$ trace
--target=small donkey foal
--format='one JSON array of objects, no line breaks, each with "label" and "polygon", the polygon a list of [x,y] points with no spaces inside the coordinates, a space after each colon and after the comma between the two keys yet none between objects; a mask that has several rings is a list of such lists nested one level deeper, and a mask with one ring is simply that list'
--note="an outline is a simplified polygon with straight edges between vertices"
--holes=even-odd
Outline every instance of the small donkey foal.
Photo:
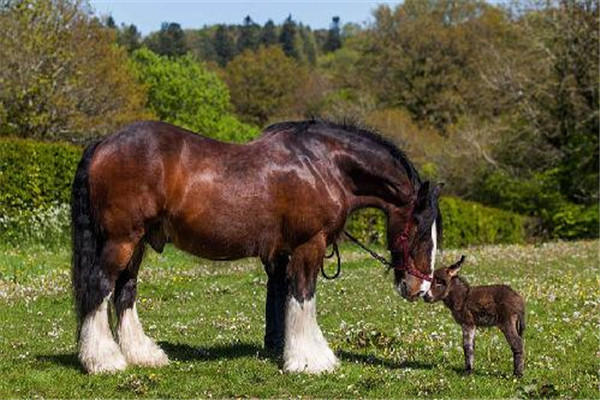
[{"label": "small donkey foal", "polygon": [[434,274],[434,279],[430,289],[423,298],[427,302],[435,302],[441,300],[450,309],[455,320],[462,326],[463,334],[463,343],[465,358],[466,374],[471,374],[473,367],[475,328],[480,327],[497,326],[502,331],[512,350],[514,363],[514,375],[520,378],[523,374],[523,359],[524,345],[523,340],[525,305],[520,295],[507,285],[498,285],[470,287],[466,281],[457,275],[466,256],[462,256],[460,260],[449,267],[437,269]]}]

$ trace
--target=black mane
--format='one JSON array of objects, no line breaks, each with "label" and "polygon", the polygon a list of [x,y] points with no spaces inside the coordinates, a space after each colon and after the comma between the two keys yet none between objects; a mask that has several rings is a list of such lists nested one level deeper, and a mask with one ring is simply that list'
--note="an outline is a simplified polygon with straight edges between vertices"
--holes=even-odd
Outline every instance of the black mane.
[{"label": "black mane", "polygon": [[354,134],[371,141],[381,146],[396,160],[403,166],[412,184],[417,188],[422,184],[420,176],[412,163],[408,158],[403,151],[390,141],[382,136],[378,131],[374,129],[361,124],[354,120],[345,120],[338,122],[320,119],[308,119],[310,120],[284,122],[271,125],[265,129],[263,134],[273,133],[283,131],[292,131],[299,134],[305,133],[312,128],[323,128],[329,130],[330,132],[341,131],[348,133]]}]

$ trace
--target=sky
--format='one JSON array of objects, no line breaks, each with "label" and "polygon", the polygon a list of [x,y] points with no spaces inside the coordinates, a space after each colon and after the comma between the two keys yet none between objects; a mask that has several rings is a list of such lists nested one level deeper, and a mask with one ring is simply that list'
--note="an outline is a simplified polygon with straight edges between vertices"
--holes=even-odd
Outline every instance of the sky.
[{"label": "sky", "polygon": [[397,5],[400,1],[371,0],[321,1],[314,0],[278,1],[271,0],[253,1],[226,0],[222,1],[188,0],[165,0],[161,1],[153,0],[91,0],[90,2],[97,15],[112,15],[118,25],[122,23],[135,24],[144,35],[152,31],[159,30],[162,22],[176,22],[181,24],[182,28],[199,28],[205,25],[210,25],[219,23],[238,24],[249,14],[255,22],[262,25],[270,18],[277,24],[282,23],[287,16],[291,13],[294,20],[309,26],[314,29],[328,28],[333,16],[340,16],[342,25],[348,22],[363,24],[372,20],[371,11],[379,4]]}]

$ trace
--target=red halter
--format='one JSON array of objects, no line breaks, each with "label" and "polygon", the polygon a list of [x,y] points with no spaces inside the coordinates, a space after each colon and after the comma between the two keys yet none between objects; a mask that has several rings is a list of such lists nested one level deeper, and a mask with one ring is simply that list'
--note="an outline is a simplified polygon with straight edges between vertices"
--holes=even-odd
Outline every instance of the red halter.
[{"label": "red halter", "polygon": [[409,274],[426,281],[430,282],[433,280],[431,276],[420,271],[414,268],[408,266],[408,256],[409,252],[408,247],[409,246],[408,239],[408,233],[412,225],[412,215],[414,207],[414,202],[410,208],[408,213],[409,219],[402,233],[397,237],[396,242],[396,248],[402,248],[403,255],[402,260],[402,264],[396,265],[392,265],[395,270],[403,271]]}]

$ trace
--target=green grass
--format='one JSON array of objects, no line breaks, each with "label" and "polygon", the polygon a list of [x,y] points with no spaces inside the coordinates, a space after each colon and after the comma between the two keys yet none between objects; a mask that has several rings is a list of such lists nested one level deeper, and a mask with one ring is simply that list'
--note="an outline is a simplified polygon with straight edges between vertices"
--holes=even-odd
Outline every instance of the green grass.
[{"label": "green grass", "polygon": [[[30,247],[21,249],[0,247],[0,398],[187,398],[198,397],[355,398],[597,398],[599,352],[598,241],[551,243],[538,246],[492,246],[463,250],[469,257],[462,273],[474,284],[508,283],[524,295],[527,303],[525,378],[513,380],[511,352],[497,328],[477,332],[474,375],[462,376],[463,359],[460,330],[442,304],[408,303],[393,291],[391,275],[384,274],[380,266],[353,247],[342,248],[343,275],[335,281],[318,281],[318,314],[321,327],[342,364],[335,373],[316,376],[283,374],[278,360],[271,358],[261,350],[266,278],[259,263],[252,260],[216,263],[195,259],[169,248],[162,256],[149,251],[141,271],[139,314],[148,334],[157,340],[170,356],[171,364],[162,369],[129,368],[123,373],[106,376],[87,376],[79,367],[75,351],[75,323],[69,284],[69,251]],[[461,251],[445,251],[444,262],[454,261]]]}]

